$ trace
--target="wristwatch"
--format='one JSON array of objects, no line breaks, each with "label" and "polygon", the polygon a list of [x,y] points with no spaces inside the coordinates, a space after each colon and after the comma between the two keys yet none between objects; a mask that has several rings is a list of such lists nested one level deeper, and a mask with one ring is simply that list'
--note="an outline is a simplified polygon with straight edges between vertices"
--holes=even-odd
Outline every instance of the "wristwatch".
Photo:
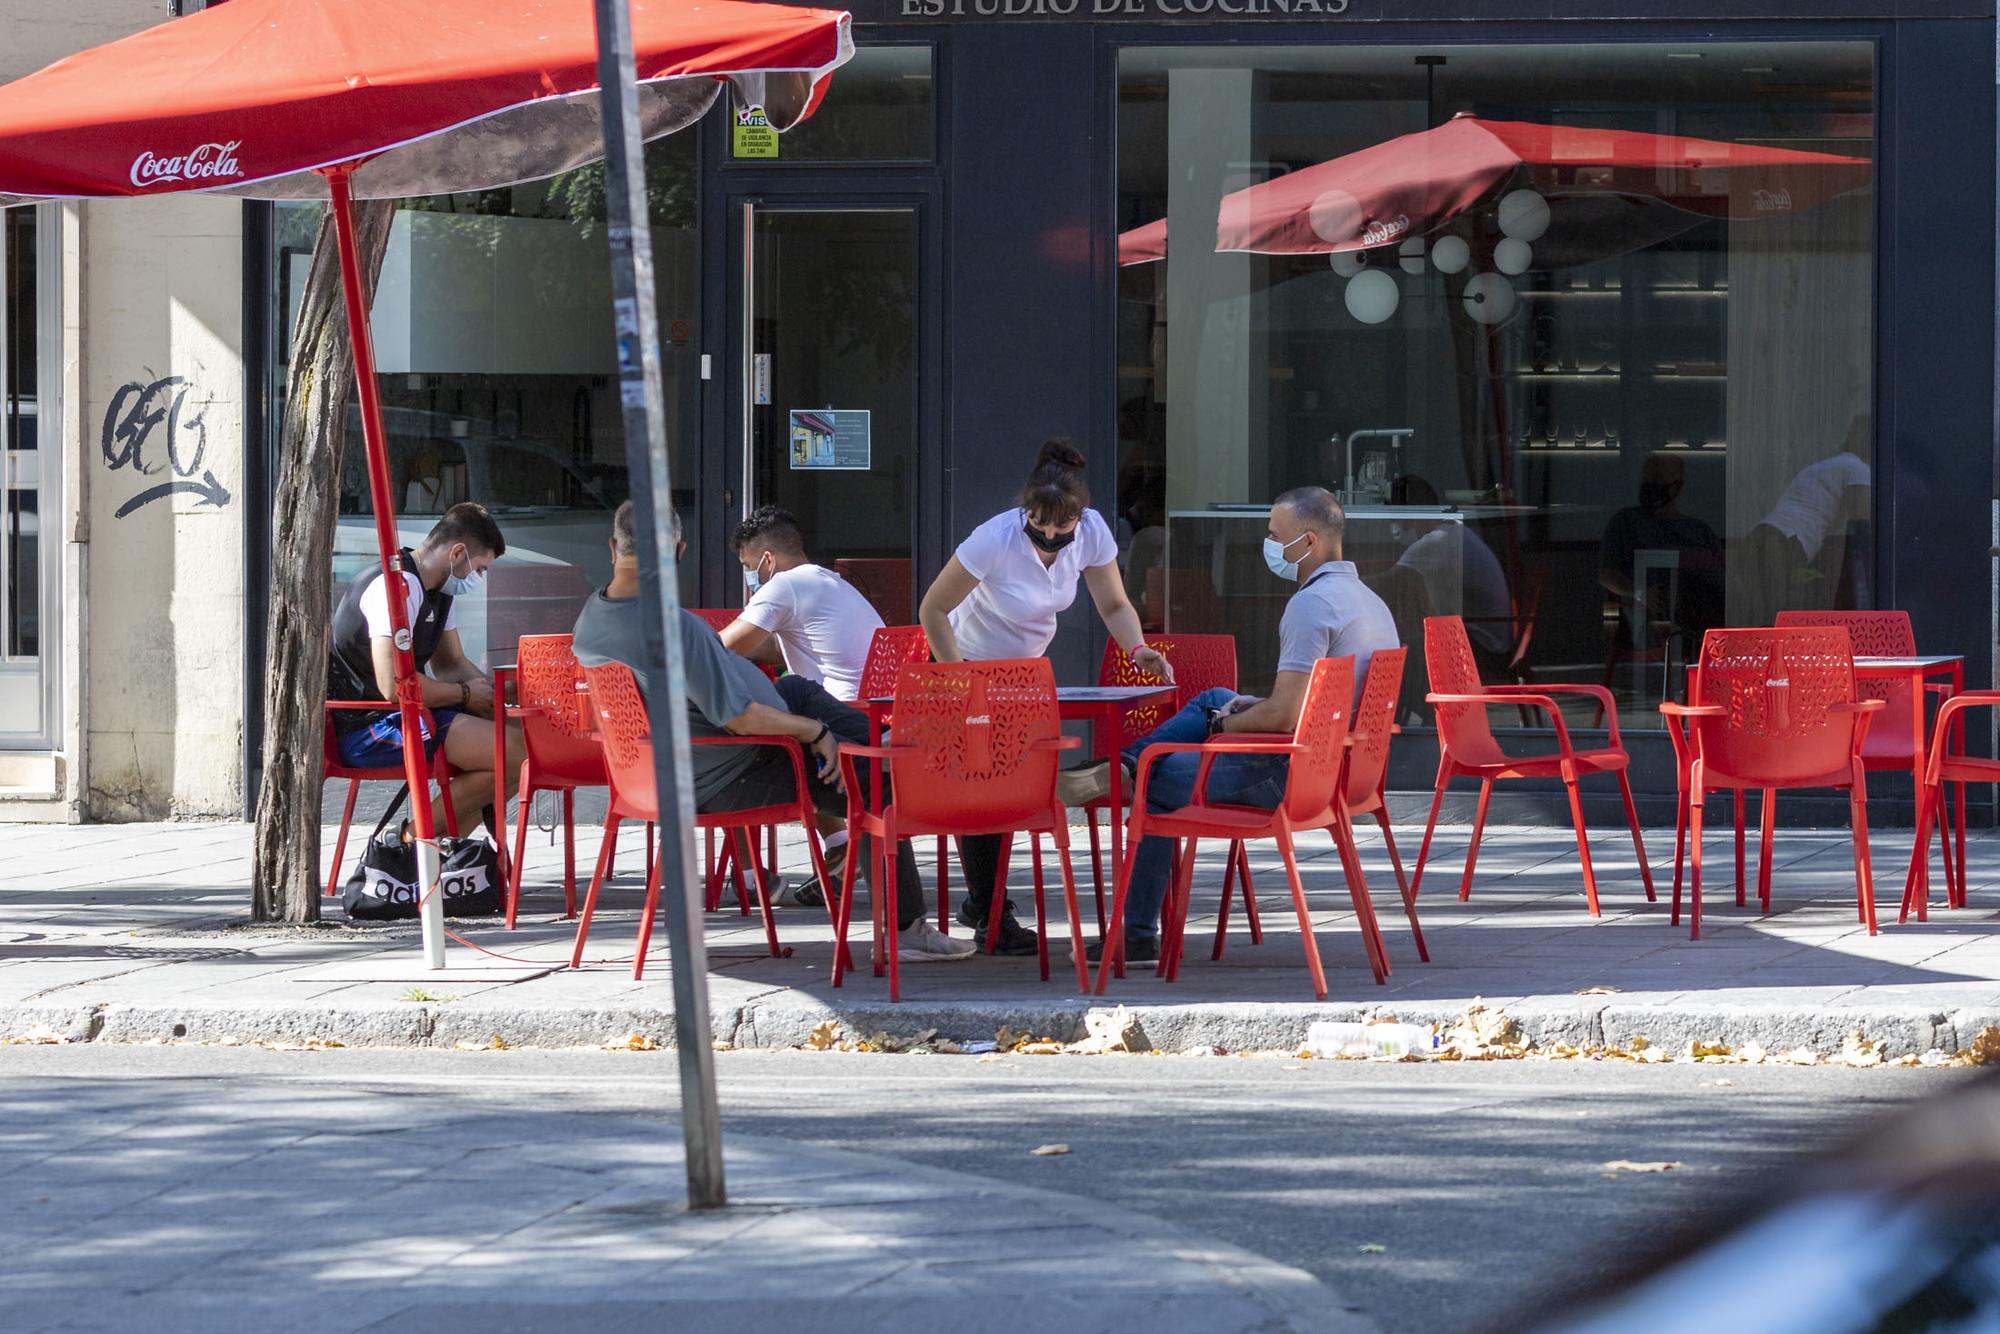
[{"label": "wristwatch", "polygon": [[1223,709],[1214,707],[1204,707],[1206,718],[1207,736],[1211,738],[1223,732],[1225,721],[1228,715]]},{"label": "wristwatch", "polygon": [[469,709],[471,698],[471,693],[469,683],[465,682],[460,682],[461,688],[461,710]]}]

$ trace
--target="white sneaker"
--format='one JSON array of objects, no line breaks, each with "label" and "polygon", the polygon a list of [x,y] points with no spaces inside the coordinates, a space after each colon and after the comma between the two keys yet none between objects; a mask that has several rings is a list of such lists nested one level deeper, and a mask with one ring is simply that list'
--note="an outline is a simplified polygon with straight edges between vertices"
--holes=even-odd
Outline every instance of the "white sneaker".
[{"label": "white sneaker", "polygon": [[1060,771],[1057,777],[1056,792],[1058,801],[1066,807],[1081,807],[1108,796],[1110,789],[1110,762],[1106,762]]},{"label": "white sneaker", "polygon": [[897,932],[897,947],[899,958],[906,962],[956,961],[971,957],[976,951],[976,944],[968,939],[953,938],[939,933],[926,917]]}]

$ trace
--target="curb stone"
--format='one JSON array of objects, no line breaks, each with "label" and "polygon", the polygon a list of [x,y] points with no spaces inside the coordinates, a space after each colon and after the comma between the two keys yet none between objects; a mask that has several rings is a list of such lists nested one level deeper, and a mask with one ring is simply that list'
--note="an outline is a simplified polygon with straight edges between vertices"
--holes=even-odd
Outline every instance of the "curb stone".
[{"label": "curb stone", "polygon": [[[0,1005],[0,1038],[45,1038],[67,1043],[261,1042],[448,1049],[461,1045],[559,1048],[604,1045],[637,1033],[666,1047],[673,1044],[673,1014],[668,1006],[525,1006],[397,1004],[354,1007],[316,1005],[250,1007],[87,1003]],[[1585,1004],[1536,999],[1513,1004],[1491,1002],[1515,1020],[1536,1046],[1627,1046],[1636,1037],[1671,1051],[1698,1040],[1740,1047],[1754,1041],[1773,1053],[1803,1048],[1832,1056],[1856,1028],[1881,1044],[1888,1058],[1936,1051],[1953,1055],[1989,1024],[2000,1023],[2000,1010],[1974,1009],[1944,1012],[1925,1006],[1851,1008]],[[849,1037],[913,1036],[928,1030],[957,1042],[991,1040],[1000,1028],[1067,1043],[1084,1037],[1086,1013],[1113,1008],[1097,998],[1073,997],[1032,1003],[874,1002],[832,1005],[797,993],[716,1008],[710,1019],[714,1041],[749,1050],[803,1047],[815,1026],[833,1019]],[[1463,1013],[1463,1002],[1414,1004],[1204,1003],[1128,1006],[1156,1050],[1296,1051],[1314,1021],[1358,1021],[1391,1014],[1403,1022],[1450,1025]]]}]

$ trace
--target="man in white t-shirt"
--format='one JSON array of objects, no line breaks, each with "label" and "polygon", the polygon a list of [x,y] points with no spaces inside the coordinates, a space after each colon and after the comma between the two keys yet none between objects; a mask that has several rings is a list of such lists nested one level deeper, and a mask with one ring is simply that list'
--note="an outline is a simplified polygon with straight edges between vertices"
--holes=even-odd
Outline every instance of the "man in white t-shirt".
[{"label": "man in white t-shirt", "polygon": [[869,648],[882,619],[869,602],[839,574],[809,561],[799,521],[785,509],[766,505],[737,525],[732,538],[750,597],[741,615],[721,632],[723,645],[755,662],[781,659],[789,673],[821,684],[836,700],[856,700]]},{"label": "man in white t-shirt", "polygon": [[[480,504],[460,503],[447,511],[416,550],[401,552],[406,619],[423,702],[436,726],[422,738],[427,756],[440,746],[456,772],[450,794],[460,833],[470,835],[494,797],[493,690],[490,678],[464,654],[456,627],[454,600],[481,592],[486,571],[505,550],[505,541],[492,517]],[[395,653],[386,583],[380,564],[371,564],[350,585],[332,614],[326,698],[337,701],[380,701],[383,710],[333,710],[337,745],[342,762],[356,767],[387,768],[403,764],[401,716],[395,710]],[[519,745],[518,725],[509,724],[509,747]],[[442,828],[442,807],[437,808],[437,828]]]}]

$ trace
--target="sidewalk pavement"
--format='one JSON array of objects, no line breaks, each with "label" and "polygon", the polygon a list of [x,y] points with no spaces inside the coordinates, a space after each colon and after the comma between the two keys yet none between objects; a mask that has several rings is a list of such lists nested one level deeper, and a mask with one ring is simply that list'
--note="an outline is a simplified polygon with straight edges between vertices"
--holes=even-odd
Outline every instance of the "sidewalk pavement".
[{"label": "sidewalk pavement", "polygon": [[[1450,1021],[1477,997],[1513,1016],[1538,1045],[1625,1046],[1636,1036],[1676,1050],[1693,1041],[1835,1052],[1857,1027],[1890,1055],[1959,1050],[2000,1017],[2000,838],[1973,840],[1970,909],[1932,908],[1928,922],[1895,925],[1910,834],[1884,830],[1873,840],[1881,934],[1870,939],[1857,923],[1846,831],[1779,830],[1771,915],[1733,906],[1733,852],[1727,832],[1707,848],[1707,910],[1702,941],[1669,924],[1671,830],[1648,835],[1661,901],[1646,903],[1628,835],[1605,829],[1592,841],[1604,916],[1587,916],[1573,841],[1563,829],[1501,828],[1486,832],[1470,902],[1455,896],[1468,830],[1441,828],[1419,900],[1432,963],[1418,962],[1377,834],[1363,833],[1362,852],[1394,970],[1385,986],[1372,983],[1329,841],[1314,834],[1302,869],[1331,995],[1314,1002],[1283,874],[1269,845],[1251,846],[1265,941],[1251,944],[1238,906],[1222,962],[1209,959],[1222,872],[1220,847],[1202,852],[1182,975],[1171,985],[1138,968],[1099,998],[1077,995],[1053,856],[1046,856],[1051,920],[1050,981],[1039,982],[1033,957],[905,966],[900,1005],[868,971],[867,910],[858,900],[853,946],[863,968],[839,989],[830,987],[831,935],[823,910],[781,906],[777,926],[790,957],[769,958],[759,918],[727,909],[708,918],[713,1039],[739,1047],[794,1047],[829,1018],[853,1036],[923,1032],[958,1041],[992,1040],[998,1028],[1073,1041],[1093,1006],[1129,1005],[1154,1048],[1294,1050],[1313,1021],[1391,1014],[1407,1022]],[[331,901],[328,922],[309,928],[246,925],[249,827],[238,823],[15,827],[0,833],[0,1035],[107,1041],[330,1041],[353,1045],[597,1045],[629,1037],[671,1041],[671,989],[663,930],[642,983],[630,978],[642,855],[636,831],[625,839],[580,971],[566,968],[574,926],[560,917],[561,848],[531,840],[521,929],[510,933],[494,920],[453,924],[500,959],[453,943],[444,973],[423,969],[415,924],[349,928]],[[1087,844],[1078,832],[1077,868],[1086,940],[1095,935]],[[1016,853],[1010,893],[1033,923],[1027,857]],[[780,847],[788,879],[804,867],[796,836]],[[597,831],[579,830],[581,873],[587,875]],[[1409,860],[1420,830],[1397,832]],[[936,864],[928,847],[920,858],[928,886]]]},{"label": "sidewalk pavement", "polygon": [[688,1212],[678,1132],[669,1121],[562,1111],[470,1114],[455,1100],[255,1079],[122,1079],[57,1077],[0,1083],[0,1179],[16,1182],[0,1212],[5,1328],[26,1331],[145,1329],[155,1334],[260,1327],[312,1334],[419,1329],[441,1334],[568,1328],[618,1334],[682,1327],[730,1334],[809,1325],[821,1334],[941,1325],[963,1330],[1366,1331],[1375,1328],[1313,1276],[1144,1215],[997,1179],[737,1133],[726,1142],[731,1204],[715,1213]]}]

